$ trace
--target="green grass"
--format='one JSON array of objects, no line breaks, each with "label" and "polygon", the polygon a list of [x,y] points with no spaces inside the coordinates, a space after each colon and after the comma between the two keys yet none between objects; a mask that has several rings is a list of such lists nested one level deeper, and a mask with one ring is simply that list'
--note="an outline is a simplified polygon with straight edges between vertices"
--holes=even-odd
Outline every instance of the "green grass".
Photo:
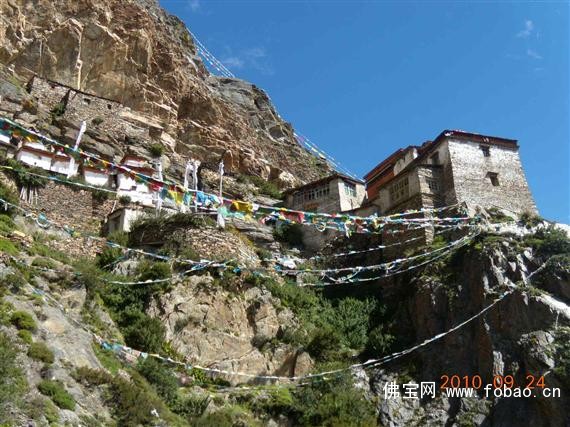
[{"label": "green grass", "polygon": [[0,253],[4,253],[9,255],[14,256],[18,255],[20,251],[19,247],[20,246],[15,243],[9,240],[2,238],[0,238]]},{"label": "green grass", "polygon": [[22,397],[28,389],[28,387],[24,373],[17,361],[18,351],[13,343],[6,334],[0,333],[0,419],[8,425],[12,425],[9,423],[11,416],[10,407],[16,407],[20,406]]},{"label": "green grass", "polygon": [[35,342],[30,345],[27,353],[29,357],[35,360],[41,361],[49,365],[53,363],[55,359],[53,352],[49,349],[45,343],[41,342]]},{"label": "green grass", "polygon": [[12,325],[19,329],[23,329],[28,330],[31,332],[35,332],[37,328],[36,322],[30,314],[26,312],[22,311],[16,311],[11,314],[10,321]]},{"label": "green grass", "polygon": [[24,343],[29,345],[32,344],[33,340],[32,335],[30,331],[25,329],[23,329],[18,331],[18,336]]},{"label": "green grass", "polygon": [[10,216],[4,214],[0,214],[0,233],[6,235],[10,233],[16,229],[16,227],[13,221]]},{"label": "green grass", "polygon": [[55,269],[56,267],[56,263],[55,265],[54,261],[49,258],[42,257],[38,257],[33,260],[31,265],[35,267],[43,268],[48,269]]},{"label": "green grass", "polygon": [[26,283],[26,279],[20,274],[14,273],[10,273],[0,279],[0,286],[7,290],[8,288],[13,292],[17,292],[23,288]]},{"label": "green grass", "polygon": [[123,366],[122,364],[112,351],[106,350],[102,348],[98,345],[94,343],[92,346],[92,348],[97,358],[102,365],[110,372],[115,375]]},{"label": "green grass", "polygon": [[76,403],[72,396],[67,392],[64,386],[60,381],[48,380],[42,380],[38,385],[38,390],[43,394],[48,397],[59,407],[63,409],[74,410]]},{"label": "green grass", "polygon": [[71,262],[70,258],[64,253],[58,250],[49,247],[43,243],[37,240],[32,243],[32,246],[28,250],[29,255],[36,255],[56,260],[65,264],[70,264]]}]

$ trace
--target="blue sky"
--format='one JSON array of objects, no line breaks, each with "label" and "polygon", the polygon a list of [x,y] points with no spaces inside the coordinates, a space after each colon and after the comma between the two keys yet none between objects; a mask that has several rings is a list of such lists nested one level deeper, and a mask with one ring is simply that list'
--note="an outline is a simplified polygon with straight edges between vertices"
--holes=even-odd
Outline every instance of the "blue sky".
[{"label": "blue sky", "polygon": [[459,129],[519,140],[521,156],[531,189],[542,215],[549,219],[570,223],[570,152],[569,97],[570,7],[568,2],[362,1],[246,1],[160,0],[161,5],[181,18],[209,50],[237,76],[254,83],[268,92],[282,116],[348,169],[361,176],[397,148],[435,138],[443,129]]}]

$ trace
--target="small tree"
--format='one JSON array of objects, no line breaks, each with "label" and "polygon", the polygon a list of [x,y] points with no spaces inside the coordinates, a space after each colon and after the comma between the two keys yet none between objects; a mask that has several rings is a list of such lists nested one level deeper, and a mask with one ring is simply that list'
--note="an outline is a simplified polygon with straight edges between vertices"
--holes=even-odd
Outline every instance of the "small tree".
[{"label": "small tree", "polygon": [[150,153],[153,157],[161,157],[164,151],[164,147],[163,145],[159,143],[154,143],[156,144],[152,144],[148,149]]}]

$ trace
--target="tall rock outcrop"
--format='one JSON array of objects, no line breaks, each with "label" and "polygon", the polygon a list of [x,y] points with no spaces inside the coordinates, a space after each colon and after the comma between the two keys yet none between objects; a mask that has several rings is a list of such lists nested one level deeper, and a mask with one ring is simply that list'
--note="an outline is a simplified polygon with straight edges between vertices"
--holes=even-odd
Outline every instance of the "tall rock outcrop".
[{"label": "tall rock outcrop", "polygon": [[182,162],[184,157],[191,155],[212,164],[224,156],[228,171],[246,173],[277,180],[284,186],[290,186],[319,177],[329,170],[325,164],[317,161],[300,147],[294,138],[292,126],[281,118],[265,93],[254,85],[237,79],[220,78],[210,75],[197,55],[193,39],[180,19],[166,13],[155,0],[0,0],[0,61],[16,75],[26,78],[36,75],[78,90],[116,101],[129,108],[150,118],[167,134],[166,141],[174,141],[174,163]]}]

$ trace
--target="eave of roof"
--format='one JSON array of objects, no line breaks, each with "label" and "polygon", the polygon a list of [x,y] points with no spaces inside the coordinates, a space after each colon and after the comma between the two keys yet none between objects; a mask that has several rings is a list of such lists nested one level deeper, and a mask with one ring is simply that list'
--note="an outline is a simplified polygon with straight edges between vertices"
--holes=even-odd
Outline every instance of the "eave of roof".
[{"label": "eave of roof", "polygon": [[356,179],[340,173],[335,173],[328,176],[315,181],[310,182],[301,186],[290,189],[283,192],[284,195],[289,194],[296,192],[315,186],[323,184],[332,180],[338,178],[351,182],[355,184],[364,185],[364,181]]},{"label": "eave of roof", "polygon": [[[399,177],[403,176],[413,168],[421,165],[421,161],[438,146],[447,138],[455,138],[472,140],[485,144],[502,146],[510,148],[518,148],[517,140],[505,138],[489,136],[457,130],[445,130],[440,133],[436,139],[427,145],[423,146],[421,151],[419,150],[419,155],[397,174],[392,177],[382,184],[382,188]],[[409,146],[405,149],[399,149],[404,151],[413,146]],[[423,164],[426,166],[433,166],[431,165]],[[437,167],[441,165],[433,165]]]}]

